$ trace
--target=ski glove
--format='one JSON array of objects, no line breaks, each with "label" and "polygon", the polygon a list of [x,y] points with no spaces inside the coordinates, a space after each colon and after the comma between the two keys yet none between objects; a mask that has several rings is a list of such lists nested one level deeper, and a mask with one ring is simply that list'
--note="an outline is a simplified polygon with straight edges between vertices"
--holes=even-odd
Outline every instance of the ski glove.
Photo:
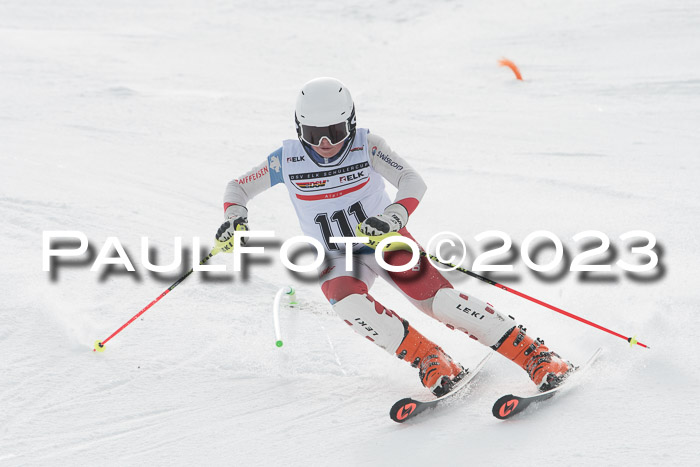
[{"label": "ski glove", "polygon": [[379,236],[391,232],[396,232],[405,226],[408,220],[408,213],[405,207],[397,203],[395,203],[388,206],[383,213],[370,217],[360,224],[360,230],[364,235],[371,236]]},{"label": "ski glove", "polygon": [[[234,231],[249,230],[247,215],[247,209],[242,206],[235,205],[230,207],[226,210],[227,219],[219,228],[216,233],[215,238],[220,241],[226,241],[234,237]],[[248,237],[241,237],[241,245],[245,245],[247,243]]]}]

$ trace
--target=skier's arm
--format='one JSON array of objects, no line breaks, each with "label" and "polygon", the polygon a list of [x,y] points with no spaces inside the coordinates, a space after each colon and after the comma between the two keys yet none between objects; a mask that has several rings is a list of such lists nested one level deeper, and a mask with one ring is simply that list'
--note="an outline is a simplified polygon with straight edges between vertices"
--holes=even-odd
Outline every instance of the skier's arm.
[{"label": "skier's arm", "polygon": [[396,231],[405,226],[409,216],[417,207],[425,192],[427,187],[421,176],[403,158],[393,151],[383,138],[375,134],[370,133],[367,138],[370,151],[370,163],[375,170],[399,190],[393,204],[387,207],[383,214],[379,215],[379,219],[370,218],[364,222],[362,228],[365,233],[371,235],[377,235],[391,231]]},{"label": "skier's arm", "polygon": [[232,217],[247,217],[247,210],[246,206],[249,200],[271,187],[283,181],[281,163],[281,158],[282,148],[280,148],[269,155],[265,161],[241,176],[228,182],[224,195],[224,202],[225,218],[228,219]]},{"label": "skier's arm", "polygon": [[[240,177],[232,180],[227,184],[224,195],[225,222],[218,229],[215,236],[219,241],[225,241],[231,238],[236,230],[248,230],[248,211],[246,207],[249,200],[272,186],[283,182],[281,160],[282,148],[280,148],[268,156],[267,160],[262,163]],[[240,243],[245,244],[246,239],[242,238]]]},{"label": "skier's arm", "polygon": [[367,137],[368,144],[370,148],[370,163],[375,171],[379,173],[394,186],[398,189],[394,202],[402,205],[406,210],[409,215],[415,210],[427,189],[426,185],[419,173],[413,168],[400,156],[394,151],[383,138],[370,132]]}]

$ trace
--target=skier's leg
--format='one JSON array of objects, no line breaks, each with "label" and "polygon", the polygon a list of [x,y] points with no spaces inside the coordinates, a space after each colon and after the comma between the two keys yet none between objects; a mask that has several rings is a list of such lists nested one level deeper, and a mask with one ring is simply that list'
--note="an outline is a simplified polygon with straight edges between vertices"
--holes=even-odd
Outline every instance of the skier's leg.
[{"label": "skier's leg", "polygon": [[423,385],[437,395],[445,394],[461,376],[463,368],[443,352],[441,348],[420,333],[405,320],[376,301],[369,293],[369,288],[374,281],[375,275],[365,264],[359,261],[354,264],[354,272],[344,272],[344,257],[340,263],[334,260],[329,261],[321,271],[326,273],[321,276],[323,293],[332,305],[335,312],[359,334],[399,358],[407,361],[414,367],[419,367],[419,376]]},{"label": "skier's leg", "polygon": [[[466,333],[472,338],[502,354],[523,368],[540,390],[546,390],[557,385],[569,372],[573,366],[545,347],[543,340],[525,335],[526,330],[522,325],[518,325],[513,317],[504,315],[498,311],[490,304],[456,290],[425,257],[421,257],[421,261],[411,270],[403,272],[378,272],[403,293],[419,308],[453,329],[458,329]],[[411,259],[411,253],[406,251],[385,252],[384,258],[387,263],[394,265],[405,264]],[[405,230],[402,235],[412,238]]]}]

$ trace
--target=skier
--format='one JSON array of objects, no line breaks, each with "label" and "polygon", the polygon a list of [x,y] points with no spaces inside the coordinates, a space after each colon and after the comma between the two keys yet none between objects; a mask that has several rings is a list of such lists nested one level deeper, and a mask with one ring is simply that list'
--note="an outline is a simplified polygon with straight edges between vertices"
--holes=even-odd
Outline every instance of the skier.
[{"label": "skier", "polygon": [[[574,367],[548,349],[542,340],[530,337],[523,326],[476,297],[458,292],[425,257],[421,257],[417,265],[406,272],[388,272],[377,263],[372,249],[362,243],[353,247],[353,271],[345,271],[345,246],[329,242],[332,236],[353,237],[356,224],[364,235],[377,236],[395,231],[413,240],[406,228],[410,216],[418,206],[427,188],[421,176],[379,136],[363,128],[357,128],[354,102],[346,86],[334,78],[317,78],[305,84],[298,95],[295,116],[298,139],[286,141],[261,164],[242,176],[229,182],[224,195],[225,220],[215,235],[221,242],[230,239],[235,230],[248,229],[248,200],[276,184],[285,184],[304,235],[318,239],[327,249],[326,262],[318,271],[322,291],[338,315],[358,333],[392,354],[418,368],[421,383],[437,396],[445,395],[465,373],[463,367],[396,313],[384,307],[368,292],[376,277],[381,277],[400,291],[419,309],[450,327],[464,332],[522,367],[541,392],[556,387]],[[401,250],[382,253],[384,261],[392,265],[405,265],[411,258],[411,252]],[[399,189],[395,201],[391,202],[385,190],[384,179]]]}]

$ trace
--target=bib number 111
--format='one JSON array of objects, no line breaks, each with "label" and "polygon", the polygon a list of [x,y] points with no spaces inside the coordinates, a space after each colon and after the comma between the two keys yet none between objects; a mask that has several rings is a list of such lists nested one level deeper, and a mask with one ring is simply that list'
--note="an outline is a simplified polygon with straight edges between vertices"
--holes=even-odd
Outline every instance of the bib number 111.
[{"label": "bib number 111", "polygon": [[320,213],[315,216],[314,220],[321,230],[322,236],[326,245],[329,250],[339,250],[339,246],[335,243],[331,243],[329,239],[333,236],[331,220],[335,224],[340,232],[340,236],[345,237],[351,237],[355,236],[354,229],[350,223],[349,216],[353,216],[356,222],[352,225],[357,225],[368,218],[362,206],[361,202],[358,201],[345,210],[338,210],[332,213],[329,218],[328,213]]}]

